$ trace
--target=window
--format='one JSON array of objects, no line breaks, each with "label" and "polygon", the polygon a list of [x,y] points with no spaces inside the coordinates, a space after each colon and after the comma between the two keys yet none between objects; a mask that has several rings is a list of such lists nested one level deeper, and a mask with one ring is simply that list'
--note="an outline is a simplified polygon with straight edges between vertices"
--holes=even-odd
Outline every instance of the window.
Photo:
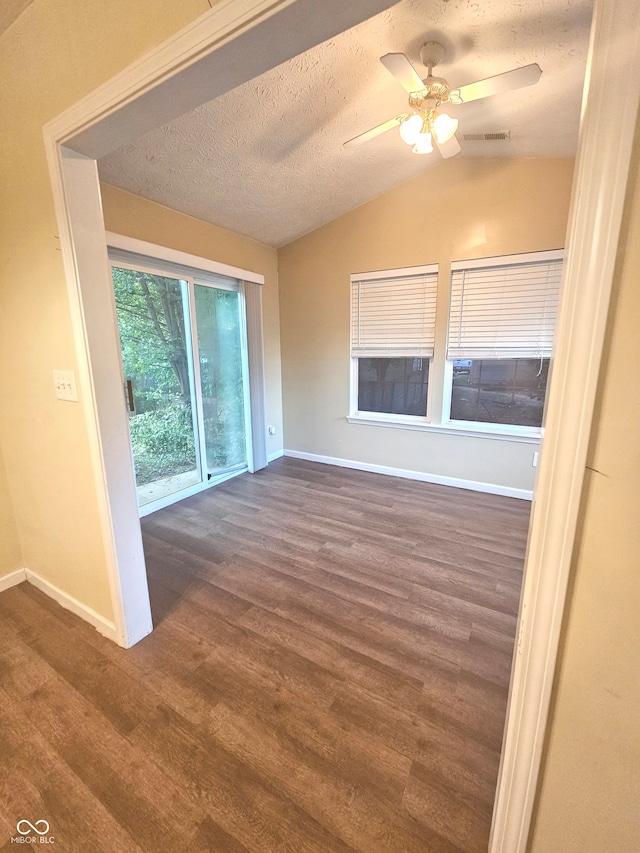
[{"label": "window", "polygon": [[562,266],[562,255],[556,251],[471,262],[457,262],[452,265],[451,292],[447,350],[447,377],[450,393],[449,420],[539,428],[541,424],[553,339]]},{"label": "window", "polygon": [[383,413],[390,416],[427,417],[429,369],[434,347],[437,286],[437,265],[421,267],[355,275],[351,279],[351,353],[353,368],[353,396],[352,413]]},{"label": "window", "polygon": [[477,359],[454,360],[453,367],[450,416],[452,420],[472,421],[537,427],[541,427],[549,364],[549,358],[533,359]]},{"label": "window", "polygon": [[358,411],[424,416],[427,408],[429,365],[429,359],[421,358],[358,358]]},{"label": "window", "polygon": [[421,430],[461,433],[473,432],[511,440],[535,442],[539,440],[552,352],[564,250],[556,250],[452,263],[451,269],[448,318],[442,318],[436,335],[437,265],[351,275],[351,406],[347,421]]}]

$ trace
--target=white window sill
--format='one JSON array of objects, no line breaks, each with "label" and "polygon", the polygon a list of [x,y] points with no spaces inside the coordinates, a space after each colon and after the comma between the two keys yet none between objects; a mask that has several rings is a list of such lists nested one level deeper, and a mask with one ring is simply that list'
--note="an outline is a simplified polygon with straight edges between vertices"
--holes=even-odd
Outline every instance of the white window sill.
[{"label": "white window sill", "polygon": [[347,417],[348,423],[399,429],[406,429],[430,432],[519,442],[531,444],[539,444],[542,436],[542,431],[536,428],[454,421],[443,424],[435,424],[422,417],[357,412]]}]

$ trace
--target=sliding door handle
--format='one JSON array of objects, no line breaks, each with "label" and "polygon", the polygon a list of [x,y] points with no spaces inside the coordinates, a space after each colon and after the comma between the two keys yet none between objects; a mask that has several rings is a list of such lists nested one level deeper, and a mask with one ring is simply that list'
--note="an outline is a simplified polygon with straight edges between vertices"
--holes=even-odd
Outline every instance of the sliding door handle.
[{"label": "sliding door handle", "polygon": [[135,400],[133,388],[133,380],[129,379],[126,379],[125,382],[126,401],[128,412],[131,413],[135,413]]}]

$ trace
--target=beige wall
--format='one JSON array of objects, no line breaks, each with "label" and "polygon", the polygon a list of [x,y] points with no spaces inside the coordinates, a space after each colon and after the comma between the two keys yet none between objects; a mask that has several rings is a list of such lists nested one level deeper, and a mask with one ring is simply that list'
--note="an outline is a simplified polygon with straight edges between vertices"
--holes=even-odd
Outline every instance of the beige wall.
[{"label": "beige wall", "polygon": [[[41,125],[209,8],[207,0],[83,0],[37,0],[0,40],[0,188],[0,392],[5,403],[0,410],[0,435],[22,554],[6,506],[9,492],[0,475],[0,505],[9,524],[8,566],[19,560],[108,618],[111,614],[82,406],[54,400],[51,370],[75,366],[70,321],[42,139]],[[603,473],[590,475],[551,732],[533,844],[533,853],[635,853],[638,848],[638,709],[640,702],[638,673],[640,605],[637,508],[640,480],[637,447],[640,415],[628,382],[637,369],[640,259],[637,235],[640,225],[637,155],[632,205],[627,209],[627,246],[617,280],[617,305],[611,319],[591,465]],[[439,168],[286,248],[280,255],[285,281],[282,305],[289,446],[354,457],[361,443],[367,456],[380,442],[368,427],[346,427],[347,383],[341,378],[348,355],[348,276],[351,271],[468,256],[553,247],[563,240],[571,164],[469,162],[461,160]],[[424,444],[422,434],[401,433],[413,468]],[[406,459],[394,440],[389,464]]]},{"label": "beige wall", "polygon": [[97,0],[36,0],[0,38],[0,184],[2,195],[0,206],[0,394],[3,401],[0,416],[0,439],[25,566],[108,619],[113,617],[82,403],[58,402],[53,393],[52,369],[74,369],[76,365],[67,296],[42,137],[42,125],[210,8],[206,0],[109,0],[108,4]]},{"label": "beige wall", "polygon": [[274,454],[282,449],[282,407],[277,252],[273,248],[153,203],[103,183],[101,189],[106,229],[111,231],[263,274],[266,278],[263,290],[263,307],[267,417],[268,424],[276,426],[276,435],[268,438],[268,454]]},{"label": "beige wall", "polygon": [[552,718],[531,850],[535,853],[637,853],[640,847],[640,400],[637,391],[640,356],[640,283],[640,136],[638,132],[626,209],[593,430],[587,477],[574,568]]},{"label": "beige wall", "polygon": [[22,550],[20,545],[14,513],[10,495],[3,456],[0,452],[0,579],[19,568],[23,568]]},{"label": "beige wall", "polygon": [[444,371],[449,264],[453,260],[557,248],[564,245],[573,167],[572,160],[519,160],[457,159],[446,162],[285,247],[279,252],[285,436],[286,449],[527,490],[533,487],[532,455],[537,446],[518,442],[404,430],[348,423],[349,383],[349,275],[354,272],[438,263],[440,270],[437,340],[440,355],[432,365],[434,403],[440,403],[437,378]]}]

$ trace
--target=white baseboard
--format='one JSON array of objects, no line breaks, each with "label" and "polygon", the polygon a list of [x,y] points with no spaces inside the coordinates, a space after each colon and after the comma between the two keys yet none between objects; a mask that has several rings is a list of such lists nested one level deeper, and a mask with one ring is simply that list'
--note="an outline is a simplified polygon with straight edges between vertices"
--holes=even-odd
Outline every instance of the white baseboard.
[{"label": "white baseboard", "polygon": [[0,592],[19,584],[27,580],[26,571],[23,567],[14,571],[0,579]]},{"label": "white baseboard", "polygon": [[274,452],[270,454],[269,454],[267,458],[268,462],[271,462],[285,455],[285,451],[282,449],[279,450]]},{"label": "white baseboard", "polygon": [[93,626],[100,634],[113,641],[118,643],[115,623],[106,619],[91,608],[83,604],[65,592],[61,590],[31,570],[23,570],[26,580],[62,606]]},{"label": "white baseboard", "polygon": [[526,500],[532,500],[533,494],[532,490],[527,490],[468,480],[373,464],[285,449],[284,456],[359,470],[426,482],[441,485],[516,498]]}]

